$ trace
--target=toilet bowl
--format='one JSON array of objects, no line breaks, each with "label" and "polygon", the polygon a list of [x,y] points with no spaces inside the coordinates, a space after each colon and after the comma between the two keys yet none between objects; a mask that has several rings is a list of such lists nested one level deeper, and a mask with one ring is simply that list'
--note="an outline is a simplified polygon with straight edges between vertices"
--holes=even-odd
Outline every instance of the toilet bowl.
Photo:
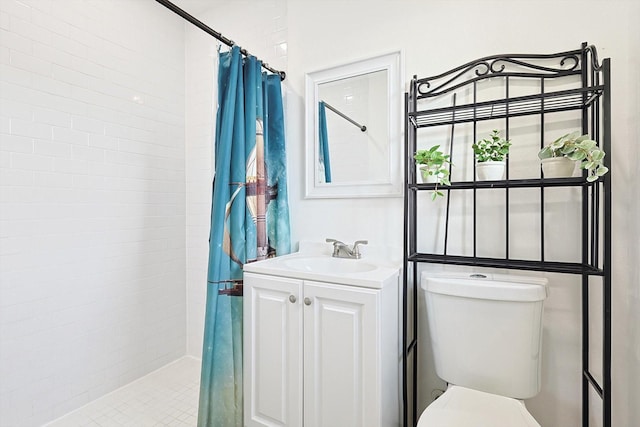
[{"label": "toilet bowl", "polygon": [[527,410],[523,402],[519,400],[458,386],[450,386],[444,394],[427,407],[418,420],[417,427],[540,427],[540,425]]},{"label": "toilet bowl", "polygon": [[547,296],[547,281],[543,278],[505,275],[469,274],[438,274],[424,272],[421,277],[421,287],[424,292],[431,342],[437,375],[449,384],[445,393],[427,407],[418,420],[417,427],[541,427],[527,410],[522,400],[536,395],[540,389],[540,379],[543,303]]}]

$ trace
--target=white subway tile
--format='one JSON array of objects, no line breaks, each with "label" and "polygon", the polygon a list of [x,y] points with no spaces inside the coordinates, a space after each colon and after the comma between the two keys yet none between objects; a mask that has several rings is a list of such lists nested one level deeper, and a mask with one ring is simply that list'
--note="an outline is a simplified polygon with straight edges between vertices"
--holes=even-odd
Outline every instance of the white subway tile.
[{"label": "white subway tile", "polygon": [[35,41],[51,44],[52,38],[55,34],[48,30],[29,21],[12,17],[10,23],[10,28],[11,32],[21,35]]},{"label": "white subway tile", "polygon": [[88,174],[88,162],[84,160],[80,160],[60,158],[54,158],[54,165],[53,169],[55,172],[77,174]]},{"label": "white subway tile", "polygon": [[105,68],[101,65],[84,58],[74,57],[72,64],[73,69],[85,74],[100,78],[104,78],[105,72]]},{"label": "white subway tile", "polygon": [[52,134],[52,128],[50,125],[42,123],[37,123],[32,121],[28,121],[20,119],[12,119],[10,124],[11,128],[10,130],[11,134],[43,139],[47,139],[51,138]]},{"label": "white subway tile", "polygon": [[[0,169],[0,182],[2,182],[3,186],[32,186],[34,181],[33,172],[29,171],[13,169]],[[4,205],[2,210],[3,218],[10,219],[21,218],[21,214],[10,213],[8,206]],[[25,210],[22,205],[19,210]],[[14,154],[11,155],[13,161]]]},{"label": "white subway tile", "polygon": [[10,53],[9,48],[8,48],[4,46],[0,46],[0,63],[3,64],[9,64],[10,62]]},{"label": "white subway tile", "polygon": [[33,102],[35,104],[48,109],[56,109],[69,114],[86,114],[87,107],[86,104],[77,100],[71,99],[65,97],[52,94],[35,91],[33,91],[36,95],[37,99]]},{"label": "white subway tile", "polygon": [[[105,133],[107,136],[111,136],[119,138],[123,140],[140,141],[145,142],[149,142],[153,141],[153,136],[151,132],[146,130],[133,127],[126,126],[122,126],[115,124],[107,124],[105,127]],[[120,146],[121,150],[127,144],[121,142]]]},{"label": "white subway tile", "polygon": [[28,103],[2,99],[0,103],[0,116],[7,118],[14,118],[21,119],[27,121],[31,121],[34,115],[34,110]]},{"label": "white subway tile", "polygon": [[11,160],[10,152],[6,151],[0,151],[0,169],[5,168],[7,169],[10,168]]},{"label": "white subway tile", "polygon": [[72,39],[55,33],[49,32],[50,36],[50,43],[57,48],[68,53],[79,57],[86,58],[87,54],[88,47],[79,42]]},{"label": "white subway tile", "polygon": [[[16,187],[5,187],[0,193],[0,203],[4,204],[7,203],[17,203],[21,204],[30,203],[33,199],[33,188]],[[0,240],[0,253],[7,254],[24,252],[30,248],[25,246],[22,251],[20,250],[16,250],[15,246],[10,247],[8,246],[3,247],[4,243]],[[9,241],[15,240],[15,235],[13,239],[9,239]]]},{"label": "white subway tile", "polygon": [[83,131],[96,134],[104,134],[105,129],[105,125],[103,120],[94,119],[81,116],[73,116],[72,128],[79,131]]},{"label": "white subway tile", "polygon": [[93,134],[89,134],[89,139],[88,143],[90,147],[91,146],[111,150],[116,150],[118,147],[118,140],[117,138],[104,135]]},{"label": "white subway tile", "polygon": [[72,119],[72,115],[58,110],[35,107],[33,113],[34,121],[48,124],[59,127],[71,127]]},{"label": "white subway tile", "polygon": [[0,134],[0,150],[11,152],[28,153],[34,153],[34,146],[33,139],[26,137],[12,135]]},{"label": "white subway tile", "polygon": [[33,56],[51,63],[52,65],[52,76],[57,79],[65,81],[75,84],[73,80],[69,81],[62,78],[56,74],[56,67],[66,67],[66,69],[70,69],[73,65],[74,56],[52,46],[48,44],[35,41],[32,44],[32,48]]},{"label": "white subway tile", "polygon": [[98,50],[102,49],[105,40],[96,31],[96,26],[101,27],[100,23],[101,19],[94,20],[87,17],[84,27],[72,26],[70,27],[69,36],[71,39],[76,40],[87,46],[91,49]]},{"label": "white subway tile", "polygon": [[20,170],[45,171],[53,171],[53,163],[54,159],[52,157],[18,153],[12,153],[12,168]]},{"label": "white subway tile", "polygon": [[0,29],[3,29],[8,30],[10,26],[10,15],[6,12],[2,10],[0,10]]},{"label": "white subway tile", "polygon": [[87,109],[83,116],[94,119],[100,120],[106,123],[121,123],[123,119],[130,115],[125,114],[118,110],[99,105],[94,104],[92,105],[87,105]]},{"label": "white subway tile", "polygon": [[[55,59],[66,58],[66,59],[57,61],[52,58],[52,75],[55,79],[77,86],[85,88],[88,87],[88,80],[89,76],[76,70],[72,69],[73,57],[70,55],[64,54],[59,56],[57,53],[50,53]],[[43,55],[44,58],[47,55]],[[66,64],[68,60],[69,64]]]},{"label": "white subway tile", "polygon": [[19,18],[27,21],[31,19],[31,8],[23,2],[14,0],[3,0],[2,5],[2,10],[6,13],[10,14],[11,16]]},{"label": "white subway tile", "polygon": [[[100,190],[104,188],[104,177],[91,175],[93,166],[92,167],[93,162],[89,162],[90,175],[76,175],[72,176],[72,183],[73,187],[78,188],[83,188],[90,189],[97,193],[96,190]],[[104,193],[101,191],[98,197],[102,197]]]},{"label": "white subway tile", "polygon": [[68,143],[64,143],[56,142],[49,140],[44,140],[36,139],[33,144],[35,154],[39,155],[56,157],[71,158],[72,156],[72,145]]},{"label": "white subway tile", "polygon": [[[106,96],[94,90],[90,90],[83,87],[72,87],[72,96],[74,100],[90,105],[95,105],[115,109],[122,103],[111,96]],[[90,76],[86,76],[86,85],[88,88]],[[81,114],[86,114],[86,112],[82,112]]]},{"label": "white subway tile", "polygon": [[[120,173],[120,169],[119,165],[109,164],[108,160],[105,160],[105,163],[99,162],[89,162],[88,164],[89,174],[91,175],[105,177],[118,176]],[[105,157],[108,157],[110,152],[108,150],[105,154]]]},{"label": "white subway tile", "polygon": [[[59,188],[66,187],[73,187],[73,181],[74,175],[70,174],[42,172],[34,172],[34,183],[36,187],[55,187]],[[59,232],[62,230],[56,230]]]},{"label": "white subway tile", "polygon": [[72,87],[70,84],[59,81],[50,77],[38,75],[34,75],[32,81],[32,85],[33,89],[55,95],[58,95],[66,98],[70,98],[72,93]]},{"label": "white subway tile", "polygon": [[67,128],[57,127],[54,126],[52,129],[53,135],[53,140],[57,141],[83,145],[88,145],[88,133]]},{"label": "white subway tile", "polygon": [[83,146],[73,145],[73,158],[79,160],[85,160],[95,162],[104,162],[105,155],[105,151],[102,149],[95,148]]},{"label": "white subway tile", "polygon": [[16,51],[12,50],[10,53],[10,64],[15,67],[28,71],[47,76],[51,75],[51,63],[29,55]]},{"label": "white subway tile", "polygon": [[6,134],[10,133],[11,125],[10,119],[7,117],[0,117],[0,134]]},{"label": "white subway tile", "polygon": [[32,9],[31,22],[36,25],[44,28],[52,32],[66,37],[70,37],[73,27],[67,23],[56,19],[51,19],[51,14],[37,9]]},{"label": "white subway tile", "polygon": [[22,52],[26,54],[31,54],[32,50],[32,43],[31,39],[22,35],[4,29],[0,29],[0,46],[4,46],[13,50]]},{"label": "white subway tile", "polygon": [[32,73],[26,71],[22,69],[17,68],[7,64],[0,64],[0,74],[2,77],[3,81],[18,85],[30,87],[32,84]]},{"label": "white subway tile", "polygon": [[59,4],[59,0],[19,0],[24,4],[29,5],[33,9],[48,13],[51,11],[53,1],[57,1]]}]

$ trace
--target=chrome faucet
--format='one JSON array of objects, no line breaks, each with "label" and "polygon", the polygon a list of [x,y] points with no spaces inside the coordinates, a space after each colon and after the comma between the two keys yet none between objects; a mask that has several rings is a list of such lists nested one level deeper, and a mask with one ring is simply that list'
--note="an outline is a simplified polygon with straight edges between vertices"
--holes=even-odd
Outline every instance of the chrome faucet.
[{"label": "chrome faucet", "polygon": [[340,241],[333,239],[327,238],[325,242],[333,244],[333,250],[332,257],[354,259],[360,259],[361,255],[359,249],[360,245],[368,244],[368,240],[359,240],[355,242],[351,248],[346,244]]}]

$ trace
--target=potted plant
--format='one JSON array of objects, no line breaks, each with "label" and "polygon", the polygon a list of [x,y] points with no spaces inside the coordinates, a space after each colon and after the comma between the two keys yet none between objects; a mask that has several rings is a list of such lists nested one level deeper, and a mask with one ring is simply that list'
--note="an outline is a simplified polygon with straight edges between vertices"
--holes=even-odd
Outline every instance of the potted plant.
[{"label": "potted plant", "polygon": [[[575,131],[564,135],[544,147],[539,151],[538,156],[541,160],[544,178],[565,177],[571,176],[575,167],[575,162],[580,162],[579,167],[587,171],[587,181],[591,183],[607,173],[609,169],[602,163],[606,154],[599,148],[596,141],[590,139],[588,135],[580,135],[580,131]],[[565,164],[564,168],[557,166],[558,163]]]},{"label": "potted plant", "polygon": [[509,151],[509,147],[512,145],[510,141],[499,136],[499,131],[494,129],[488,138],[483,139],[472,145],[473,150],[477,159],[476,169],[479,180],[500,180],[504,178],[505,164],[505,159]]},{"label": "potted plant", "polygon": [[449,176],[449,172],[447,165],[451,164],[450,159],[450,155],[446,154],[439,150],[440,145],[435,145],[430,148],[416,151],[414,158],[417,165],[419,165],[420,174],[423,183],[435,183],[434,191],[432,195],[432,200],[439,196],[443,196],[442,192],[438,190],[438,185],[450,185]]}]

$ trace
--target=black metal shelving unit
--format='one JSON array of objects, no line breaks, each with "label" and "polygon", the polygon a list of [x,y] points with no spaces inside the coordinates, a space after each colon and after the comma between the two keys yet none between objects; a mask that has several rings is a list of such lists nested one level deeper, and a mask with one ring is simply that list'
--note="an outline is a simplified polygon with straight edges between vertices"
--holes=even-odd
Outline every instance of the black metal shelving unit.
[{"label": "black metal shelving unit", "polygon": [[[412,79],[409,93],[405,94],[405,160],[403,306],[404,355],[403,360],[404,390],[404,426],[416,425],[417,419],[417,352],[419,263],[434,263],[570,274],[581,276],[582,319],[582,426],[589,427],[591,390],[602,399],[602,426],[611,427],[611,172],[593,182],[587,182],[585,171],[582,177],[545,179],[541,175],[525,179],[510,179],[508,161],[505,181],[452,181],[451,186],[438,188],[446,191],[447,205],[446,229],[442,254],[418,252],[418,193],[435,189],[433,184],[417,184],[413,155],[418,148],[417,140],[421,129],[442,126],[451,126],[451,150],[455,146],[453,127],[465,123],[472,127],[473,141],[477,140],[476,123],[489,120],[500,120],[508,139],[511,118],[528,116],[539,117],[540,148],[546,143],[545,124],[552,123],[556,113],[574,111],[583,133],[588,133],[606,154],[605,165],[610,168],[611,151],[610,60],[606,58],[599,62],[595,47],[584,42],[579,49],[551,54],[525,54],[493,55],[469,62],[439,75]],[[580,195],[580,259],[576,262],[553,261],[545,255],[545,189],[552,188],[577,188]],[[509,190],[519,188],[539,189],[540,223],[540,253],[538,259],[518,259],[510,257],[509,234],[516,232],[509,229]],[[491,189],[502,190],[505,194],[505,257],[479,257],[476,248],[476,203],[479,197],[478,190],[486,191]],[[471,190],[473,202],[473,256],[447,254],[447,236],[449,228],[449,195],[460,190]],[[590,281],[597,277],[602,294],[602,352],[601,381],[596,380],[590,364]],[[498,82],[500,95],[479,100],[479,85]],[[533,91],[524,95],[514,96],[514,82],[532,82]],[[472,101],[456,105],[455,98],[458,93]],[[442,100],[454,97],[453,105],[442,107]]]}]

